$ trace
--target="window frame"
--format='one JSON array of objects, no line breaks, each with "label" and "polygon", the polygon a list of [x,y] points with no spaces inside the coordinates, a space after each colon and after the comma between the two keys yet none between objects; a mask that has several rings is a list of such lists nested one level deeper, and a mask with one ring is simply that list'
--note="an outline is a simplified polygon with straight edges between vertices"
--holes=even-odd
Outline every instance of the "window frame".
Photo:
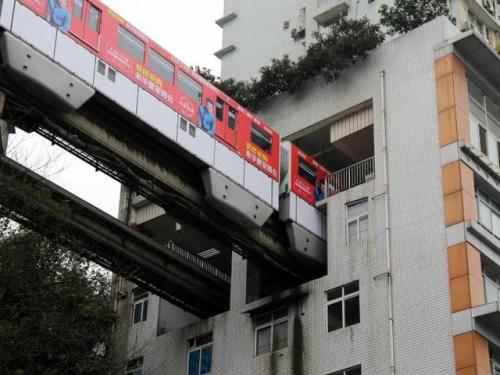
[{"label": "window frame", "polygon": [[[132,326],[138,324],[145,322],[147,319],[149,307],[149,300],[150,294],[146,291],[140,287],[136,287],[132,292],[132,298],[133,300],[132,305],[131,324]],[[136,306],[141,305],[140,312],[140,317],[138,321],[135,321],[136,315]]]},{"label": "window frame", "polygon": [[[83,0],[74,0],[73,3],[73,7],[71,12],[71,16],[81,21],[83,20],[84,13],[84,9],[85,1]],[[75,6],[77,2],[81,2],[81,7],[78,8]],[[75,14],[75,9],[79,9],[80,10],[79,14]]]},{"label": "window frame", "polygon": [[[289,313],[288,308],[281,308],[275,310],[258,315],[254,317],[254,356],[257,357],[268,354],[274,353],[274,352],[287,349],[289,344]],[[287,335],[286,346],[275,350],[274,337],[274,326],[287,322]],[[258,353],[258,332],[262,330],[270,327],[270,350],[263,352]],[[257,320],[269,315],[271,320],[261,324],[257,324]],[[275,314],[286,311],[286,313],[282,316],[275,319]]]},{"label": "window frame", "polygon": [[[326,301],[326,329],[327,333],[338,331],[355,325],[361,323],[361,306],[360,289],[359,280],[356,280],[332,289],[325,291]],[[330,330],[329,329],[329,312],[328,314],[329,306],[331,305],[339,303],[340,301],[342,308],[342,327]],[[346,310],[345,306],[347,301],[356,298],[357,296],[359,303],[359,321],[350,325],[346,326]],[[339,297],[329,300],[327,294],[340,290],[341,294]],[[345,291],[346,288],[353,285],[357,285],[357,290],[353,292],[346,294]]]},{"label": "window frame", "polygon": [[[299,177],[300,177],[312,185],[315,186],[318,179],[318,169],[315,167],[301,156],[299,154],[298,167],[298,173]],[[303,170],[307,173],[310,173],[311,178],[313,175],[314,182],[312,182],[306,177],[305,177],[301,174],[301,170]]]},{"label": "window frame", "polygon": [[[194,100],[200,104],[202,103],[203,91],[203,85],[195,79],[192,77],[182,69],[177,69],[177,76],[176,85],[179,90],[184,94],[190,98]],[[182,89],[180,85],[181,81],[185,81],[189,83],[189,85],[190,85],[197,88],[199,87],[199,98],[196,99]],[[184,75],[187,79],[188,80],[183,79]],[[195,85],[193,83],[194,81]]]},{"label": "window frame", "polygon": [[[130,31],[125,26],[118,24],[117,37],[117,46],[131,57],[143,64],[145,63],[146,51],[146,43],[140,38]],[[131,44],[142,49],[142,59],[137,58],[137,56],[133,54],[127,49],[126,50],[120,42],[120,36],[126,40]],[[120,33],[121,29],[125,31],[125,33]],[[137,45],[136,41],[141,42]]]},{"label": "window frame", "polygon": [[[269,155],[272,155],[273,151],[273,135],[264,130],[264,128],[260,125],[253,121],[251,122],[250,131],[250,142],[264,152]],[[259,137],[269,143],[269,151],[261,147],[258,143],[254,142],[254,138],[253,137],[255,133]],[[269,139],[267,139],[263,134],[269,135]],[[254,129],[258,130],[254,132]]]},{"label": "window frame", "polygon": [[[166,82],[170,84],[170,85],[174,85],[175,78],[176,68],[175,64],[165,57],[159,52],[152,47],[149,46],[147,56],[148,54],[148,67],[153,71]],[[167,79],[164,74],[153,67],[151,63],[154,59],[160,60],[156,63],[160,66],[163,64],[172,68],[171,73],[171,80]],[[159,56],[157,57],[153,55]]]},{"label": "window frame", "polygon": [[[96,6],[94,4],[90,3],[88,13],[88,17],[85,28],[88,28],[94,32],[98,34],[100,34],[101,29],[102,17],[102,10]],[[97,12],[97,18],[95,27],[95,29],[91,23],[92,19],[92,10],[98,11]]]},{"label": "window frame", "polygon": [[[126,370],[125,375],[142,375],[143,373],[144,361],[144,357],[142,356],[138,356],[140,357],[133,358],[127,361]],[[134,366],[133,368],[129,368],[130,366]],[[133,363],[136,362],[138,363]]]},{"label": "window frame", "polygon": [[[348,245],[359,242],[366,239],[368,235],[369,227],[368,227],[367,231],[366,238],[360,238],[360,224],[361,220],[366,219],[367,221],[367,225],[369,226],[369,209],[370,211],[369,202],[369,198],[363,198],[352,202],[348,202],[346,205],[346,244]],[[351,218],[349,216],[349,208],[358,204],[364,203],[366,201],[367,208],[366,213],[360,214]],[[349,228],[350,224],[356,221],[356,240],[352,242],[350,241]]]},{"label": "window frame", "polygon": [[345,369],[328,374],[329,375],[349,375],[348,372],[353,372],[351,371],[359,370],[359,374],[362,374],[362,367],[361,365],[357,365]]},{"label": "window frame", "polygon": [[[476,207],[478,215],[478,223],[495,237],[500,239],[500,230],[496,233],[494,226],[494,216],[500,220],[500,205],[491,199],[488,195],[484,193],[479,189],[477,189],[475,197],[476,199]],[[484,205],[488,211],[489,221],[490,228],[481,218],[481,205]]]},{"label": "window frame", "polygon": [[224,120],[224,113],[225,101],[218,97],[216,98],[215,109],[215,117],[217,121],[221,121],[222,123]]},{"label": "window frame", "polygon": [[[211,364],[210,373],[211,374],[213,366],[213,338],[212,333],[208,333],[188,340],[188,345],[186,357],[186,374],[189,375],[189,361],[191,353],[199,351],[200,355],[199,356],[199,374],[196,375],[205,375],[201,374],[201,370],[202,352],[204,348],[211,347],[211,354],[212,356],[210,364]],[[201,338],[209,338],[209,341],[198,345],[197,341]],[[191,340],[193,343],[193,345],[190,344]]]}]

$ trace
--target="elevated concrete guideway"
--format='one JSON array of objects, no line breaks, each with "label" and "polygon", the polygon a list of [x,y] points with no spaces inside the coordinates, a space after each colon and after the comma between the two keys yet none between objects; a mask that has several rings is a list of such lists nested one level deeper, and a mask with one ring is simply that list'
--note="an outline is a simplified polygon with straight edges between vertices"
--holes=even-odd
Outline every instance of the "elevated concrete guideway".
[{"label": "elevated concrete guideway", "polygon": [[5,213],[14,219],[49,237],[53,238],[102,266],[154,292],[163,298],[200,317],[208,317],[227,310],[229,302],[230,277],[204,261],[175,245],[163,246],[35,173],[4,156],[0,156],[0,205]]},{"label": "elevated concrete guideway", "polygon": [[226,252],[234,251],[261,264],[298,280],[323,271],[304,267],[288,251],[288,241],[283,224],[272,220],[262,228],[242,225],[223,215],[207,202],[201,176],[203,167],[186,152],[173,143],[166,145],[167,140],[136,118],[121,111],[117,105],[98,95],[77,111],[71,112],[58,112],[50,108],[46,108],[33,98],[22,96],[18,88],[9,83],[9,87],[2,88],[7,94],[6,106],[4,120],[27,131],[35,131],[92,165],[164,209],[168,215],[179,219],[201,230],[224,245]]}]

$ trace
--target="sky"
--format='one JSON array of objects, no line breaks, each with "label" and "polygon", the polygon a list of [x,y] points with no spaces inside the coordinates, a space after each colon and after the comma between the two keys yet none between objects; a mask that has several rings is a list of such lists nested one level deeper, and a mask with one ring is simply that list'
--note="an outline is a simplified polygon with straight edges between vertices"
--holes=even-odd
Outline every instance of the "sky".
[{"label": "sky", "polygon": [[[220,61],[212,54],[222,46],[222,29],[213,22],[223,16],[223,0],[118,0],[103,0],[103,2],[179,59],[189,66],[198,65],[208,67],[216,74],[220,74]],[[8,155],[88,202],[116,217],[118,212],[120,184],[101,173],[96,171],[90,166],[55,146],[51,146],[49,142],[35,134],[27,134],[17,129],[16,134],[10,137]]]}]

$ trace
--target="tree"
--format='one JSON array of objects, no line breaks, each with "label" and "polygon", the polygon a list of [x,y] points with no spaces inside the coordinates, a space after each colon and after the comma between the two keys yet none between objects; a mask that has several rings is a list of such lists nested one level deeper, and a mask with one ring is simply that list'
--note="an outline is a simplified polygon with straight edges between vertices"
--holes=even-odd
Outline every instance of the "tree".
[{"label": "tree", "polygon": [[255,112],[261,108],[273,98],[286,92],[293,95],[308,79],[314,79],[318,76],[322,76],[328,84],[334,81],[340,73],[358,60],[367,57],[369,51],[383,43],[385,36],[378,25],[372,25],[366,17],[358,20],[343,18],[338,18],[325,33],[313,33],[314,41],[308,48],[305,55],[300,57],[297,62],[293,61],[286,55],[279,59],[272,59],[270,64],[260,68],[260,78],[247,81],[238,81],[231,79],[224,81],[214,76],[209,69],[196,67],[196,72],[248,109]]},{"label": "tree", "polygon": [[381,16],[380,23],[388,29],[387,32],[391,35],[406,33],[426,23],[431,21],[440,16],[446,16],[454,23],[456,23],[456,19],[450,16],[449,8],[446,0],[395,0],[394,6],[390,7],[385,4],[381,6],[379,13]]},{"label": "tree", "polygon": [[51,241],[35,233],[21,229],[13,229],[7,220],[2,220],[0,240],[0,373],[21,375],[28,374],[106,374],[110,369],[110,363],[106,350],[109,344],[114,317],[110,304],[110,287],[108,277],[100,270],[74,253],[62,248]]}]

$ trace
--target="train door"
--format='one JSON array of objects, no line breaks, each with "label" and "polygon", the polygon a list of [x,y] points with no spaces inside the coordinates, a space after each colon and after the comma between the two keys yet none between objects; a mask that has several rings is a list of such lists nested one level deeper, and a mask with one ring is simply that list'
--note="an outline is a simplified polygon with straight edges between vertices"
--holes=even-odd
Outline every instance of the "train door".
[{"label": "train door", "polygon": [[232,107],[223,100],[217,97],[216,102],[216,123],[217,133],[218,137],[222,139],[225,143],[234,148],[238,147],[237,146],[238,122],[238,111]]},{"label": "train door", "polygon": [[74,0],[72,12],[72,21],[71,32],[81,40],[93,48],[99,51],[99,45],[102,13],[101,9],[87,0]]}]

